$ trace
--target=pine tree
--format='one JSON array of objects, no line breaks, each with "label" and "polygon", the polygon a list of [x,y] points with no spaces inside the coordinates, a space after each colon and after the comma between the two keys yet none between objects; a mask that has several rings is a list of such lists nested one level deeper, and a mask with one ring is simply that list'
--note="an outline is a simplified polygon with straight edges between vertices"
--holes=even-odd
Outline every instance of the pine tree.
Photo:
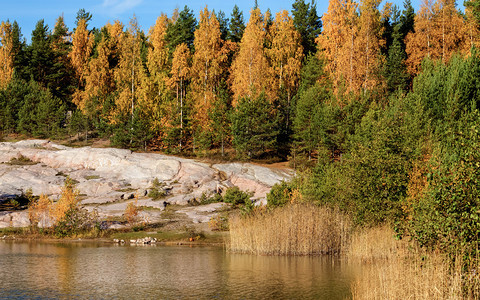
[{"label": "pine tree", "polygon": [[77,10],[77,14],[75,24],[78,27],[80,20],[83,20],[85,24],[85,27],[88,27],[88,23],[92,18],[92,16],[90,12],[87,12],[84,8]]},{"label": "pine tree", "polygon": [[189,49],[192,49],[194,40],[194,33],[197,23],[193,12],[186,5],[183,10],[178,14],[178,17],[173,17],[172,22],[168,27],[167,32],[167,36],[168,46],[171,52],[175,51],[176,47],[182,43],[186,44]]},{"label": "pine tree", "polygon": [[68,56],[71,46],[70,37],[70,33],[64,22],[63,16],[58,17],[52,34],[50,38],[51,40],[51,47],[53,51],[53,55],[54,59],[52,68],[49,75],[49,87],[54,97],[56,97],[64,101],[70,101],[69,97],[72,93],[72,82],[74,74]]},{"label": "pine tree", "polygon": [[243,16],[243,12],[240,11],[237,5],[235,5],[231,14],[230,22],[229,27],[229,31],[227,39],[235,43],[239,43],[241,40],[243,36],[245,29],[245,25]]},{"label": "pine tree", "polygon": [[229,33],[229,19],[226,17],[225,12],[224,12],[220,10],[218,13],[216,13],[214,12],[217,19],[219,23],[221,35],[221,39],[224,41],[226,40]]},{"label": "pine tree", "polygon": [[307,3],[303,0],[296,0],[292,5],[293,22],[297,31],[299,32],[302,39],[303,52],[305,57],[310,53],[316,53],[317,50],[315,42],[316,37],[321,33],[322,23],[320,17],[317,15],[316,4],[314,0],[311,1],[311,3]]},{"label": "pine tree", "polygon": [[44,19],[38,21],[35,28],[32,32],[31,43],[27,50],[28,64],[26,77],[32,78],[36,81],[41,83],[43,87],[48,88],[50,81],[49,79],[53,69],[53,65],[55,61],[55,56],[51,44],[50,34],[48,26],[44,24]]},{"label": "pine tree", "polygon": [[251,158],[258,157],[270,150],[275,150],[276,146],[276,138],[278,134],[275,111],[271,102],[267,99],[263,93],[254,99],[246,97],[239,100],[232,115],[232,126],[233,144],[238,156],[245,158]]}]

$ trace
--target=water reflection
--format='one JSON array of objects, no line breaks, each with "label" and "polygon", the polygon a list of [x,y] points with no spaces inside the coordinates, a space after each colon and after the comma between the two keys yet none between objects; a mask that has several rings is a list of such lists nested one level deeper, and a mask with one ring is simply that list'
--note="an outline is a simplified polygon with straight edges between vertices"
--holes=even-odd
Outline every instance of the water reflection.
[{"label": "water reflection", "polygon": [[8,297],[17,298],[91,298],[180,299],[342,299],[350,297],[348,267],[342,265],[339,260],[328,257],[277,257],[257,256],[225,253],[222,248],[208,247],[136,247],[126,246],[120,247],[98,244],[61,244],[4,242],[0,243],[0,298]]}]

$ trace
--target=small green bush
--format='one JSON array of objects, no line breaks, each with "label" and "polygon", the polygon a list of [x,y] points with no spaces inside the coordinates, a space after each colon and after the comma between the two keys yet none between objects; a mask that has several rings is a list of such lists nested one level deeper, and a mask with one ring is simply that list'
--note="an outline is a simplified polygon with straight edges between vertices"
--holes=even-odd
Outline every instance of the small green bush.
[{"label": "small green bush", "polygon": [[152,183],[152,185],[148,194],[148,196],[154,200],[158,200],[166,196],[166,193],[162,188],[164,184],[165,183],[160,182],[157,178],[155,178]]},{"label": "small green bush", "polygon": [[228,203],[232,203],[234,205],[245,204],[249,202],[251,202],[250,199],[252,195],[252,193],[245,192],[241,191],[238,187],[235,186],[227,189],[223,198],[224,202]]},{"label": "small green bush", "polygon": [[275,184],[267,195],[267,206],[272,207],[279,207],[283,206],[289,202],[291,197],[291,194],[293,189],[292,185],[284,181],[281,182],[276,184]]}]

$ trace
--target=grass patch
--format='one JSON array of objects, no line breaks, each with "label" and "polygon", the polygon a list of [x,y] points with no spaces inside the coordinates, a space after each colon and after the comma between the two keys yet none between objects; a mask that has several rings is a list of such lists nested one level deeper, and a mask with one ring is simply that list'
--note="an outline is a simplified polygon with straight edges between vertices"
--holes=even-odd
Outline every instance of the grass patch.
[{"label": "grass patch", "polygon": [[11,160],[6,164],[13,165],[34,165],[38,163],[31,160],[31,159],[22,155],[21,155],[18,157],[11,158]]},{"label": "grass patch", "polygon": [[137,190],[136,189],[128,187],[127,188],[119,189],[115,191],[127,193],[129,192],[133,192]]}]

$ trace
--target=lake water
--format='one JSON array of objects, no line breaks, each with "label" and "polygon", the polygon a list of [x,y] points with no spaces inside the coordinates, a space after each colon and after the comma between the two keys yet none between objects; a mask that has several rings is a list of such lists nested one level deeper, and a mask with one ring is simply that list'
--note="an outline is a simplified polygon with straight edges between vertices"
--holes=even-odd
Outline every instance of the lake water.
[{"label": "lake water", "polygon": [[220,247],[156,246],[125,246],[90,243],[56,243],[0,241],[0,299],[162,299],[343,299],[350,298],[350,277],[348,267],[343,265],[340,260],[329,257],[282,257],[260,256],[227,253]]}]

